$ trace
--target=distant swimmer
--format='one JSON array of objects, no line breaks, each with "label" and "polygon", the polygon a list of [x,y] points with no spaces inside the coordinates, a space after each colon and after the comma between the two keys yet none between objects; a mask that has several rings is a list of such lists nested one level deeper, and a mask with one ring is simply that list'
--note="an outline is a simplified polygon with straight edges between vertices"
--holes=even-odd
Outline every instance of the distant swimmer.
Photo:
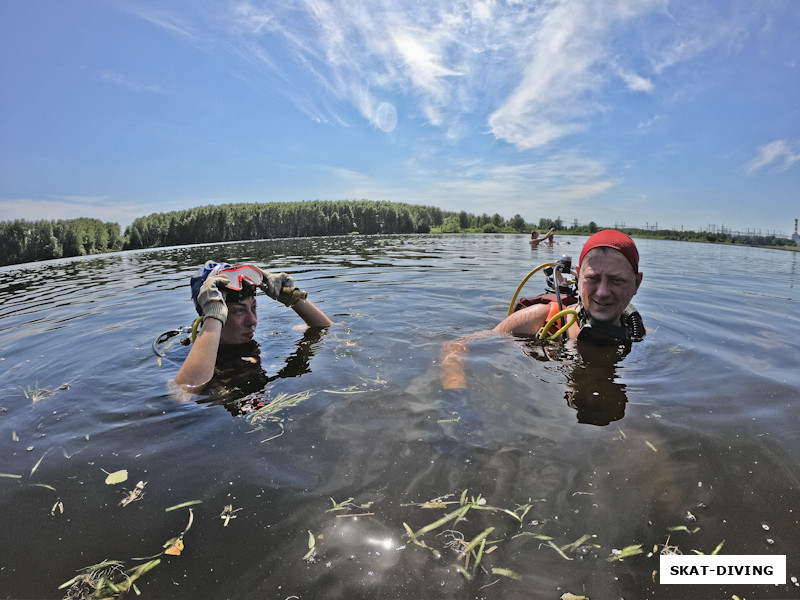
[{"label": "distant swimmer", "polygon": [[548,232],[541,236],[536,229],[531,231],[531,236],[529,242],[532,248],[536,248],[541,242],[545,242],[549,245],[553,245],[554,241],[554,235],[555,227],[551,227],[551,228]]}]

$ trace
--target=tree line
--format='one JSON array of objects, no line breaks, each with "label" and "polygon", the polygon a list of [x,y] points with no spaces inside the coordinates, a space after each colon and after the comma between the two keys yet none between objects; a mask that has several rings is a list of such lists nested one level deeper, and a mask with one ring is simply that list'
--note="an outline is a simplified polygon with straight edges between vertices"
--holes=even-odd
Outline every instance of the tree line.
[{"label": "tree line", "polygon": [[394,233],[429,233],[432,228],[440,226],[447,213],[435,207],[378,201],[361,200],[357,201],[321,201],[211,205],[166,213],[157,213],[135,219],[125,233],[126,247],[132,249],[212,242],[220,242],[256,239],[343,235],[353,233],[367,234]]},{"label": "tree line", "polygon": [[622,228],[623,231],[632,237],[640,237],[644,238],[715,243],[724,243],[762,247],[792,247],[797,245],[792,239],[780,237],[773,235],[739,235],[731,233],[677,230],[656,230],[632,228]]},{"label": "tree line", "polygon": [[119,224],[102,221],[90,218],[51,221],[43,220],[35,221],[17,220],[0,222],[0,265],[14,264],[66,257],[89,255],[122,250],[125,244]]},{"label": "tree line", "polygon": [[[575,234],[593,234],[601,229],[595,222],[567,227],[560,217],[555,219],[541,218],[536,224],[528,223],[519,213],[507,220],[497,213],[492,215],[445,211],[435,207],[382,201],[345,200],[266,203],[249,203],[212,205],[139,217],[122,234],[119,224],[88,218],[52,221],[32,221],[20,220],[0,222],[0,266],[57,258],[88,255],[124,250],[240,240],[358,234],[447,233],[469,232],[500,233],[527,232],[534,228],[544,231],[554,228],[557,232]],[[792,240],[770,236],[737,236],[721,233],[623,228],[631,236],[691,241],[720,242],[761,246],[796,246]]]}]

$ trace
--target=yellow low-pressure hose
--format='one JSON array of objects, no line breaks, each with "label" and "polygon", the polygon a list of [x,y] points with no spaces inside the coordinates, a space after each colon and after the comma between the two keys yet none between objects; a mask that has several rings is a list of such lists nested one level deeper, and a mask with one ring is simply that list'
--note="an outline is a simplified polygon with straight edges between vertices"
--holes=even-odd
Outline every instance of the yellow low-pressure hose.
[{"label": "yellow low-pressure hose", "polygon": [[199,316],[193,323],[191,329],[191,342],[194,343],[196,339],[197,335],[197,331],[199,326],[203,322],[204,318],[203,316]]},{"label": "yellow low-pressure hose", "polygon": [[555,263],[550,262],[541,264],[529,273],[525,277],[519,285],[516,290],[512,298],[508,311],[507,315],[511,315],[513,313],[516,301],[519,294],[523,287],[530,277],[531,277],[540,270],[547,267],[555,265]]},{"label": "yellow low-pressure hose", "polygon": [[[544,326],[539,333],[539,339],[544,340],[554,340],[565,333],[578,319],[578,313],[573,309],[564,309],[553,316]],[[559,319],[568,316],[572,317],[565,324],[552,334],[547,334],[551,327],[557,323]]]}]

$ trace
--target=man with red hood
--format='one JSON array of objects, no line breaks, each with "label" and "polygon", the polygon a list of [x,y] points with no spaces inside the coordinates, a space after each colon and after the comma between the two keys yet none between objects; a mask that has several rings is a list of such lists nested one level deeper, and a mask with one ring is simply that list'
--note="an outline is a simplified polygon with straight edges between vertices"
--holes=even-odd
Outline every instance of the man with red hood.
[{"label": "man with red hood", "polygon": [[[642,281],[643,274],[638,270],[639,257],[637,248],[630,237],[616,230],[608,229],[599,232],[590,237],[583,247],[578,264],[579,320],[567,330],[566,335],[571,339],[583,339],[580,335],[583,327],[587,325],[610,331],[612,327],[626,327],[623,317]],[[514,312],[495,327],[492,331],[520,335],[536,335],[545,324],[549,311],[549,304],[536,304]]]},{"label": "man with red hood", "polygon": [[[631,305],[631,300],[638,290],[643,276],[639,269],[639,255],[635,244],[631,238],[620,231],[608,229],[592,235],[584,245],[579,259],[577,284],[579,297],[576,306],[579,318],[565,333],[568,338],[598,343],[619,342],[627,344],[645,335],[640,318]],[[490,331],[521,336],[536,336],[547,322],[552,307],[546,303],[539,303],[518,310],[507,317]],[[443,344],[441,355],[441,379],[444,389],[457,389],[466,387],[463,366],[463,356],[467,351],[465,343],[468,337]],[[631,324],[638,320],[637,327]]]}]

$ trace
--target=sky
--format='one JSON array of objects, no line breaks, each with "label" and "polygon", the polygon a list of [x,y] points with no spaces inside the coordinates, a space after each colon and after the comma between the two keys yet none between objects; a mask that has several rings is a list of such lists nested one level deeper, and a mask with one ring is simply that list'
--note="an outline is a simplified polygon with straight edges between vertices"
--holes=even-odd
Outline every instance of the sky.
[{"label": "sky", "polygon": [[173,0],[0,0],[0,220],[95,218],[128,226],[136,217],[211,204],[319,200],[386,200],[510,218],[519,213],[529,222],[559,218],[570,224],[704,230],[711,228],[791,235],[800,207],[800,0]]}]

